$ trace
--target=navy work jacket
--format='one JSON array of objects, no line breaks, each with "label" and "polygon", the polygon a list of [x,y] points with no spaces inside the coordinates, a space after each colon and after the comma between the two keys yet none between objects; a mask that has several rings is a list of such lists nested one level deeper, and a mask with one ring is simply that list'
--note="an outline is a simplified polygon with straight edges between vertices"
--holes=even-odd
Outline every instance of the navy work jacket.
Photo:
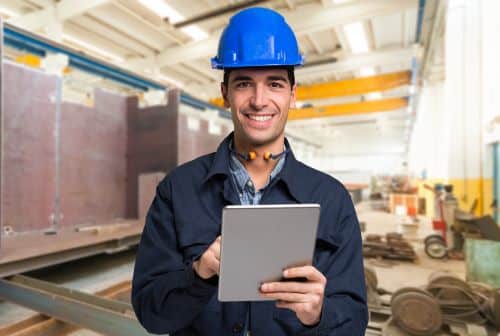
[{"label": "navy work jacket", "polygon": [[283,169],[265,190],[260,204],[318,203],[322,206],[313,263],[327,278],[323,308],[319,324],[313,327],[302,325],[293,311],[275,307],[275,302],[218,302],[217,297],[218,276],[205,280],[195,274],[191,266],[220,234],[222,210],[224,206],[241,202],[230,178],[229,164],[230,156],[229,147],[230,135],[221,144],[216,152],[199,158],[176,168],[158,184],[155,198],[149,210],[137,254],[133,278],[132,303],[139,322],[151,333],[177,335],[243,335],[248,309],[252,336],[313,335],[359,336],[364,335],[367,322],[366,294],[362,258],[362,246],[359,225],[349,193],[340,182],[297,161],[292,152],[288,152]]}]

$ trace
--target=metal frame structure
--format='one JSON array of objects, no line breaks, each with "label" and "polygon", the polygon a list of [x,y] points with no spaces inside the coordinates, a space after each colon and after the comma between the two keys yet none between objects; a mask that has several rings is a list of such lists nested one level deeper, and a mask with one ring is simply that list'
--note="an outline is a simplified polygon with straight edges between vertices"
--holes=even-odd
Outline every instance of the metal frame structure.
[{"label": "metal frame structure", "polygon": [[0,263],[0,278],[38,269],[86,257],[103,253],[113,253],[125,250],[137,245],[139,242],[141,234],[141,230],[138,230],[137,233],[123,238],[110,240],[91,245],[82,246],[54,253],[38,255],[23,259],[10,262]]},{"label": "metal frame structure", "polygon": [[[18,275],[8,279],[0,279],[0,298],[4,299],[37,311],[61,321],[107,335],[133,336],[150,335],[137,321],[130,303],[123,302],[70,289],[47,282],[23,276]],[[123,292],[123,288],[117,292]]]}]

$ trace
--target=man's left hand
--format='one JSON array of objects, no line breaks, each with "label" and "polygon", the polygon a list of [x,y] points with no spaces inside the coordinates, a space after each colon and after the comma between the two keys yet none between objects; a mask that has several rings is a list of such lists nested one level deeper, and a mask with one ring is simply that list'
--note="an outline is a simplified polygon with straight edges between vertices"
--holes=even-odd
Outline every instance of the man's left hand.
[{"label": "man's left hand", "polygon": [[313,266],[304,266],[286,269],[283,273],[284,278],[304,278],[308,281],[302,282],[289,281],[271,282],[262,284],[260,289],[263,297],[277,300],[276,306],[280,308],[286,308],[295,312],[302,324],[310,326],[317,324],[320,321],[323,303],[325,287],[327,281],[324,275]]}]

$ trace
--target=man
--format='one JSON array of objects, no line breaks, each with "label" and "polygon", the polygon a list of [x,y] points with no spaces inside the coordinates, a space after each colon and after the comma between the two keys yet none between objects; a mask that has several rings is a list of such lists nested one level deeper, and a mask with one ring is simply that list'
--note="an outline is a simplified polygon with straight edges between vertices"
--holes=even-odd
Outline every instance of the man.
[{"label": "man", "polygon": [[[224,82],[220,85],[225,104],[232,112],[234,132],[223,141],[216,152],[199,158],[175,169],[158,185],[156,197],[150,209],[138,251],[133,282],[132,302],[139,320],[149,332],[176,335],[341,335],[362,336],[368,323],[359,226],[349,194],[341,184],[331,177],[306,166],[295,159],[284,133],[289,108],[294,107],[296,90],[293,67],[303,64],[295,36],[280,14],[266,8],[250,8],[242,11],[232,17],[220,40],[218,54],[212,61],[212,67],[224,70]],[[218,302],[217,292],[220,250],[220,231],[222,208],[229,204],[275,204],[320,203],[321,211],[313,265],[284,270],[283,276],[293,281],[266,283],[261,286],[262,295],[275,301],[251,302]],[[294,281],[293,278],[306,278],[304,282]]]}]

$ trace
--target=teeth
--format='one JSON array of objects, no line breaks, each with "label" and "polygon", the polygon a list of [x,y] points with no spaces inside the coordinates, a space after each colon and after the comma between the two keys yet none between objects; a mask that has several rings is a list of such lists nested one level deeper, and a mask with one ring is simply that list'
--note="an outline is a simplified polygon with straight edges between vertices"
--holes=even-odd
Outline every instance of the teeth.
[{"label": "teeth", "polygon": [[250,119],[258,121],[266,121],[271,119],[273,117],[271,116],[262,116],[248,115]]}]

